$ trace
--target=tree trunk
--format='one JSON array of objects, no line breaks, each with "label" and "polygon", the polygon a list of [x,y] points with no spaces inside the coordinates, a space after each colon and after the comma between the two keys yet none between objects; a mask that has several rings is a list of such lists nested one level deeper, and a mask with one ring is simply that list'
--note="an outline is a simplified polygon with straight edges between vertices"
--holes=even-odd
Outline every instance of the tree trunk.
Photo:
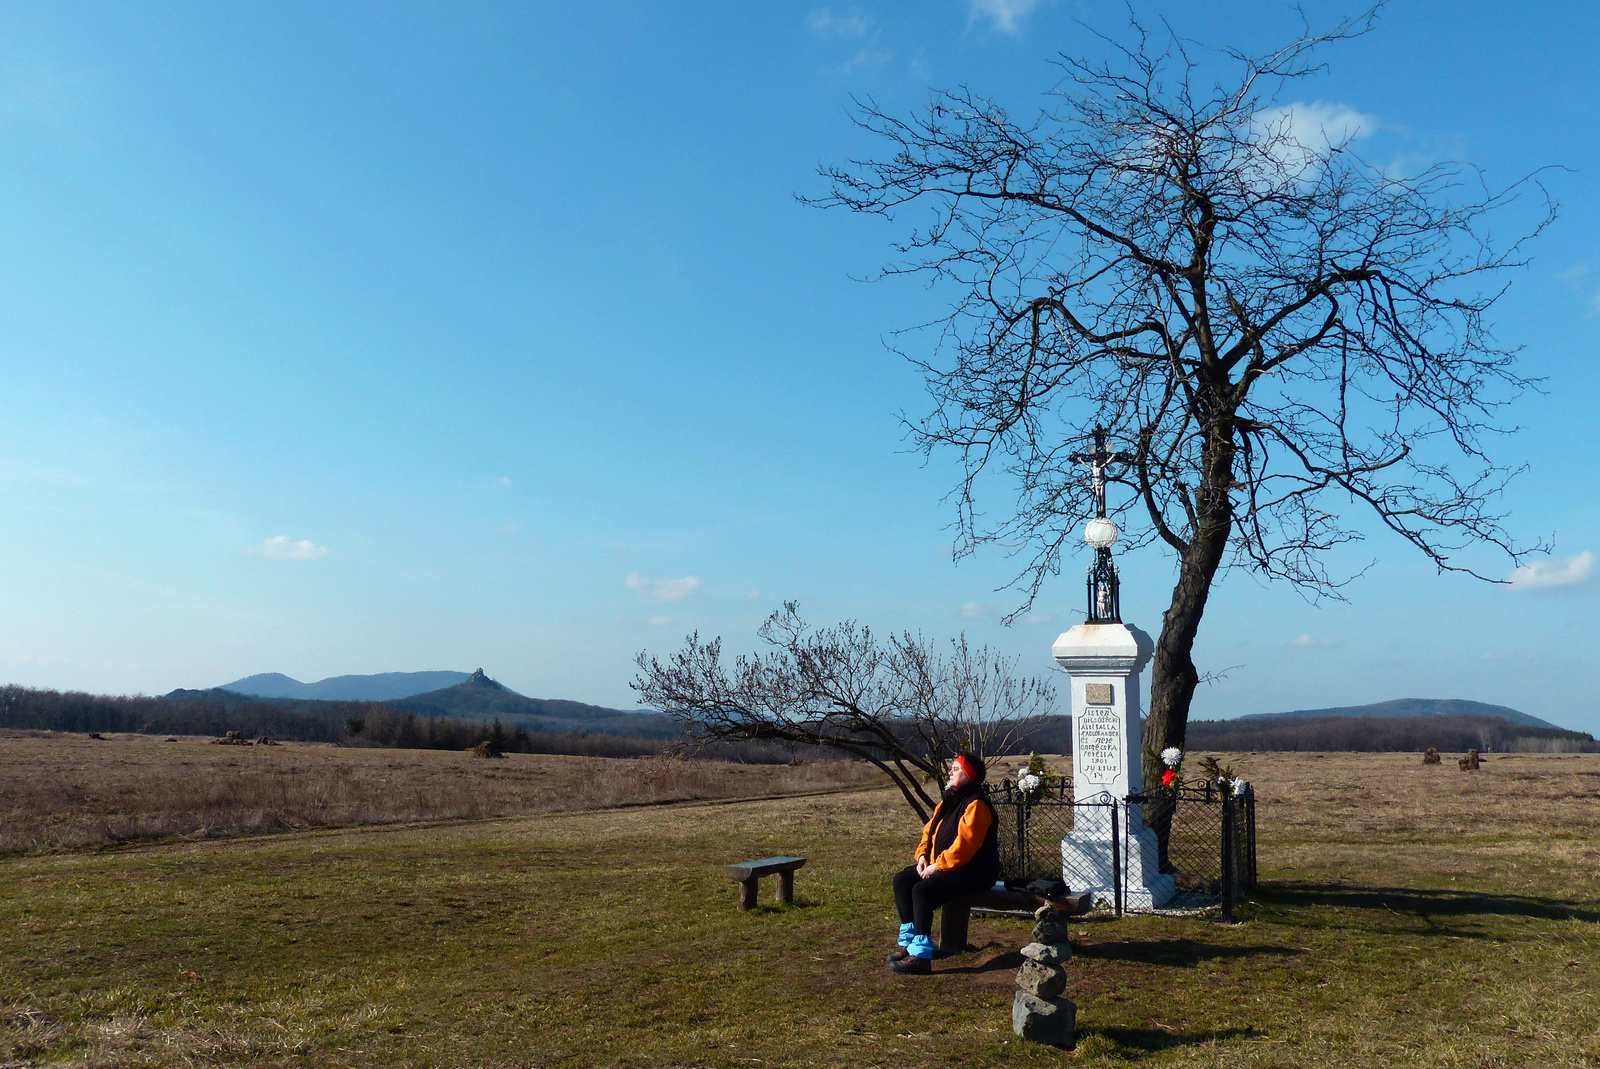
[{"label": "tree trunk", "polygon": [[[1143,734],[1145,751],[1159,753],[1169,745],[1184,749],[1189,708],[1200,677],[1190,655],[1212,584],[1227,547],[1233,520],[1232,502],[1229,496],[1234,448],[1231,433],[1223,432],[1206,444],[1203,479],[1195,495],[1196,527],[1181,559],[1178,579],[1158,637],[1152,665],[1150,708]],[[1158,786],[1162,768],[1154,762],[1146,762],[1144,770],[1146,788]]]}]

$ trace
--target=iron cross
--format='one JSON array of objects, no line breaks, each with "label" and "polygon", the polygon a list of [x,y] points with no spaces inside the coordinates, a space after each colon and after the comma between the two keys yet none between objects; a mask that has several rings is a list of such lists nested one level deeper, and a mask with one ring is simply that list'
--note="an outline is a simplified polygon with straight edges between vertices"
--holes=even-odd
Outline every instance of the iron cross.
[{"label": "iron cross", "polygon": [[1069,458],[1072,462],[1090,465],[1092,476],[1091,486],[1095,501],[1097,517],[1107,516],[1105,502],[1107,465],[1114,463],[1124,465],[1133,464],[1135,457],[1132,453],[1108,451],[1106,447],[1107,430],[1097,424],[1093,432],[1095,447],[1092,453],[1072,453]]}]

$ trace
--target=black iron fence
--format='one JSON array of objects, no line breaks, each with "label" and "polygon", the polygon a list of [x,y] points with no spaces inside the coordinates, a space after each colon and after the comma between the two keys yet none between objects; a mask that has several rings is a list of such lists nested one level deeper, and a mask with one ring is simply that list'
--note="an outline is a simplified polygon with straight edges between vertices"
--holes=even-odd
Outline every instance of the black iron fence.
[{"label": "black iron fence", "polygon": [[[1226,794],[1209,783],[1117,799],[1107,795],[1075,803],[1071,782],[1065,778],[1031,792],[1023,792],[1009,779],[990,793],[998,816],[1002,878],[1009,882],[1063,879],[1073,891],[1102,887],[1116,912],[1139,908],[1128,893],[1128,869],[1151,864],[1174,881],[1175,895],[1165,906],[1178,908],[1220,904],[1225,920],[1231,921],[1235,904],[1256,886],[1256,801],[1252,787]],[[1062,841],[1068,837],[1103,844],[1103,852],[1076,853],[1077,871],[1064,871]],[[1130,867],[1129,852],[1153,849],[1154,857],[1140,856]]]}]

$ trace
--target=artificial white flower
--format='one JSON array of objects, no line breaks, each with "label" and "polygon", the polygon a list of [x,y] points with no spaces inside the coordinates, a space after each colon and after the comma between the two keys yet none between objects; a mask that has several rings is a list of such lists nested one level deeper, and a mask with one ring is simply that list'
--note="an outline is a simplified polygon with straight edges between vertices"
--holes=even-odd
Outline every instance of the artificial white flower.
[{"label": "artificial white flower", "polygon": [[1161,751],[1160,757],[1163,763],[1168,767],[1175,768],[1181,762],[1183,755],[1182,751],[1176,747],[1168,747]]},{"label": "artificial white flower", "polygon": [[1041,781],[1039,777],[1030,773],[1020,776],[1017,782],[1017,788],[1026,793],[1031,793],[1037,789],[1040,785]]}]

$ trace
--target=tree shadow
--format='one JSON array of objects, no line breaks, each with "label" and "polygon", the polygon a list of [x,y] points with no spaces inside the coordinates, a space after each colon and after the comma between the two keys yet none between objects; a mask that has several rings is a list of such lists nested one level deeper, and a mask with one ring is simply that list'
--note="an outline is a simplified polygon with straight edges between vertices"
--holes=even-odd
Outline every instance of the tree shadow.
[{"label": "tree shadow", "polygon": [[1304,951],[1293,947],[1262,945],[1216,945],[1184,939],[1169,940],[1127,941],[1075,945],[1075,956],[1087,959],[1110,961],[1125,961],[1179,968],[1193,968],[1208,960],[1252,958],[1265,956],[1288,957],[1299,956]]},{"label": "tree shadow", "polygon": [[1353,886],[1344,884],[1273,883],[1260,883],[1253,897],[1260,903],[1292,907],[1329,906],[1353,909],[1385,910],[1416,915],[1425,921],[1434,916],[1457,918],[1488,915],[1523,917],[1550,920],[1600,921],[1600,910],[1556,899],[1510,894],[1486,894],[1477,892]]},{"label": "tree shadow", "polygon": [[1088,1035],[1102,1036],[1124,1049],[1152,1053],[1183,1046],[1222,1041],[1236,1038],[1249,1039],[1263,1037],[1266,1033],[1253,1028],[1233,1028],[1190,1033],[1169,1032],[1163,1029],[1103,1027],[1080,1030],[1079,1040]]}]

